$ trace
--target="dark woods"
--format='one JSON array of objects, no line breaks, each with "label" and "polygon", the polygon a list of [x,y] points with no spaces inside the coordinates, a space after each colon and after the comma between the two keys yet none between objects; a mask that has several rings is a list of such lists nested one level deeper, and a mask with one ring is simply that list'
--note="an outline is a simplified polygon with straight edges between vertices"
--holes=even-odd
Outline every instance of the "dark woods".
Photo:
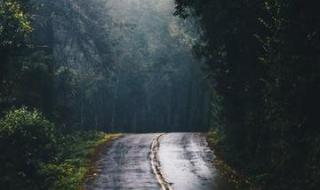
[{"label": "dark woods", "polygon": [[[139,11],[129,16],[134,22],[120,23],[114,10],[106,5],[106,0],[55,0],[0,0],[0,117],[0,149],[5,154],[0,154],[1,170],[7,176],[0,178],[0,188],[15,189],[48,189],[57,179],[50,177],[62,172],[61,166],[68,172],[69,165],[54,165],[67,157],[58,152],[71,152],[67,149],[58,150],[69,141],[62,135],[71,131],[92,129],[108,131],[140,132],[169,131],[206,131],[209,126],[215,130],[217,145],[227,162],[238,171],[263,189],[277,189],[318,190],[320,186],[320,130],[318,123],[320,100],[320,24],[319,3],[314,0],[306,2],[295,0],[232,1],[228,0],[176,0],[176,14],[188,21],[199,21],[202,30],[193,47],[193,53],[200,58],[196,60],[181,41],[181,37],[171,33],[167,28],[168,19],[146,9],[146,17],[139,17]],[[128,10],[120,8],[116,11],[126,14]],[[145,23],[144,27],[139,26],[136,21]],[[148,6],[156,1],[145,1]],[[70,135],[74,144],[76,138]]]},{"label": "dark woods", "polygon": [[206,0],[192,1],[177,0],[176,14],[187,19],[191,17],[200,17],[202,27],[205,32],[203,39],[194,49],[199,55],[206,58],[213,92],[213,97],[211,117],[211,125],[221,137],[218,145],[222,150],[226,161],[242,173],[248,176],[263,189],[314,189],[319,189],[320,169],[319,161],[320,155],[320,129],[318,125],[320,100],[320,24],[319,3],[315,1],[270,0],[258,1],[246,1]]},{"label": "dark woods", "polygon": [[0,164],[0,189],[51,190],[65,190],[79,189],[87,168],[87,158],[93,146],[105,138],[103,133],[91,131],[96,130],[111,132],[148,132],[171,131],[206,131],[208,127],[207,113],[209,101],[202,75],[198,66],[198,62],[180,42],[179,36],[171,36],[168,30],[168,19],[159,13],[145,12],[148,17],[139,17],[139,12],[133,12],[130,18],[139,18],[146,26],[138,26],[137,21],[124,23],[122,18],[117,18],[117,12],[126,11],[119,8],[112,14],[111,8],[106,6],[106,0],[74,0],[0,0]]}]

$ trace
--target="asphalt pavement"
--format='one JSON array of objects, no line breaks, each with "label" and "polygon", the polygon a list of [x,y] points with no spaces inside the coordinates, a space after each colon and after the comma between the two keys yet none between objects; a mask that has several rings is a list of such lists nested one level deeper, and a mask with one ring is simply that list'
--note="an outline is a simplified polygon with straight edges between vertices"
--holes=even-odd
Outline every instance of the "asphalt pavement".
[{"label": "asphalt pavement", "polygon": [[[229,184],[222,178],[212,164],[214,158],[214,154],[208,146],[204,135],[200,133],[173,133],[159,134],[156,133],[152,134],[128,134],[116,140],[100,154],[97,164],[97,176],[93,179],[87,181],[86,186],[86,190],[168,190],[233,190]],[[153,148],[154,145],[158,147]]]}]

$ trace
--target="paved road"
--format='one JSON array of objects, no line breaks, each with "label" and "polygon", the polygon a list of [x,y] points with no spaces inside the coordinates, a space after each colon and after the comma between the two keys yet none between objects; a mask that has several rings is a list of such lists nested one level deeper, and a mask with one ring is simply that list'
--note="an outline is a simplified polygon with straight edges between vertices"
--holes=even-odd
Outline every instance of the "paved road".
[{"label": "paved road", "polygon": [[171,187],[175,190],[207,190],[212,190],[214,186],[215,177],[216,171],[213,167],[212,161],[213,159],[213,154],[209,148],[208,148],[206,140],[203,135],[192,133],[173,133],[163,136],[160,140],[159,159],[161,164],[162,172],[168,182],[172,184]]},{"label": "paved road", "polygon": [[[212,165],[212,161],[214,157],[213,153],[208,147],[204,136],[198,133],[170,133],[165,135],[157,134],[133,134],[127,135],[113,142],[113,144],[103,152],[97,163],[99,173],[95,179],[86,183],[87,190],[159,190],[162,188],[159,183],[163,179],[166,183],[166,189],[170,190],[232,190],[219,176],[216,169]],[[154,144],[158,146],[155,150],[161,177],[155,175],[156,172],[150,159],[152,156],[151,149]]]}]

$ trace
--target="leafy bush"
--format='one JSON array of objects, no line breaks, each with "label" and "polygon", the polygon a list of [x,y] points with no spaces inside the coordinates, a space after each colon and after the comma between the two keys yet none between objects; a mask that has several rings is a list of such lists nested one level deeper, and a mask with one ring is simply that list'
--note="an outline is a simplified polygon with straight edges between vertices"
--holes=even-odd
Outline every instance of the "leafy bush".
[{"label": "leafy bush", "polygon": [[53,183],[48,182],[52,185],[47,190],[75,190],[82,189],[82,186],[87,173],[89,172],[91,165],[89,160],[95,155],[96,155],[100,145],[102,145],[114,138],[118,135],[104,134],[106,133],[95,131],[74,131],[68,134],[65,134],[59,138],[58,157],[58,162],[51,164],[46,165],[45,172],[47,175],[50,174],[50,178],[53,179]]},{"label": "leafy bush", "polygon": [[213,146],[217,146],[221,144],[224,140],[225,137],[223,131],[222,133],[221,129],[216,128],[216,129],[211,128],[208,135],[208,140],[212,147]]},{"label": "leafy bush", "polygon": [[37,184],[37,182],[41,182],[43,177],[39,172],[44,164],[53,160],[55,153],[55,144],[56,138],[53,124],[44,118],[42,114],[37,111],[29,111],[25,108],[21,108],[13,111],[9,111],[0,122],[0,148],[1,152],[0,157],[0,169],[1,173],[0,184],[0,189],[31,189],[35,190],[45,188]]}]

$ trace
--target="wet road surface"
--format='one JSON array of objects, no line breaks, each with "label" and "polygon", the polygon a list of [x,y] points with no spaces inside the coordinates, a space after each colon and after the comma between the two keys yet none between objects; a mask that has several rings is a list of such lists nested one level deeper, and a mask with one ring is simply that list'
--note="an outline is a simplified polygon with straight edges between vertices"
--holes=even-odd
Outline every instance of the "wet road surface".
[{"label": "wet road surface", "polygon": [[126,135],[114,141],[112,145],[104,151],[97,162],[97,170],[98,174],[94,180],[90,180],[86,185],[86,190],[166,190],[160,186],[159,176],[156,176],[152,162],[152,153],[151,151],[153,143],[157,145],[156,152],[156,157],[158,162],[162,177],[168,185],[166,189],[179,190],[233,190],[218,174],[217,170],[213,167],[212,162],[214,158],[213,152],[208,147],[205,137],[199,133],[170,133],[166,134],[134,134]]},{"label": "wet road surface", "polygon": [[172,133],[161,137],[160,141],[159,158],[161,165],[162,173],[167,180],[171,185],[172,189],[177,190],[213,190],[216,173],[212,163],[213,157],[212,151],[208,148],[206,140],[204,136],[197,133]]}]

